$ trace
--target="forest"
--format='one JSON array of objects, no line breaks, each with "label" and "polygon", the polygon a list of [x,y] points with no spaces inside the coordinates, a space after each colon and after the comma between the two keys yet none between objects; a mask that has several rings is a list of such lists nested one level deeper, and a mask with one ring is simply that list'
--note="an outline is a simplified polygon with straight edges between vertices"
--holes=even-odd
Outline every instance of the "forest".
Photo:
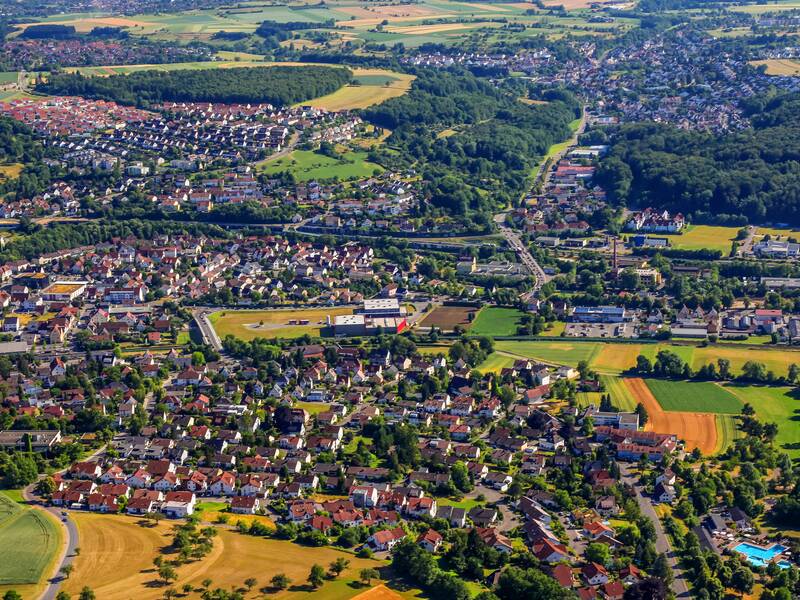
[{"label": "forest", "polygon": [[800,94],[785,94],[772,97],[759,97],[749,100],[745,108],[754,127],[745,131],[716,135],[710,133],[684,131],[674,127],[650,123],[641,123],[622,126],[614,135],[612,148],[600,165],[596,179],[607,189],[612,200],[618,204],[636,207],[652,206],[686,214],[696,222],[713,222],[721,224],[761,223],[765,221],[800,224]]},{"label": "forest", "polygon": [[[568,124],[581,114],[579,103],[571,93],[554,90],[546,94],[547,104],[531,106],[519,102],[516,95],[479,79],[467,71],[451,69],[447,71],[420,71],[409,94],[385,102],[364,111],[365,120],[394,131],[387,140],[388,150],[377,152],[376,160],[382,164],[398,162],[397,153],[407,165],[421,164],[427,202],[425,209],[432,214],[439,212],[460,215],[478,225],[488,225],[491,219],[489,212],[496,206],[516,202],[528,183],[533,168],[551,145],[569,137]],[[448,129],[453,133],[445,137],[437,135]]]},{"label": "forest", "polygon": [[292,104],[334,92],[352,79],[352,73],[346,68],[321,66],[276,66],[197,70],[181,70],[169,72],[145,71],[124,75],[86,77],[78,73],[55,73],[47,82],[37,85],[37,90],[51,95],[70,95],[145,107],[167,101],[188,102],[200,101],[234,103],[268,103],[278,105]]}]

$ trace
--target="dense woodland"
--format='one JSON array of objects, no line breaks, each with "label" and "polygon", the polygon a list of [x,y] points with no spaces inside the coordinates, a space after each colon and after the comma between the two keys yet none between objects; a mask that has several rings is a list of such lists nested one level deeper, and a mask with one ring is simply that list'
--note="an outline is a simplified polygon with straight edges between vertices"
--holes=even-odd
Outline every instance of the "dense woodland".
[{"label": "dense woodland", "polygon": [[[517,96],[477,78],[466,70],[421,71],[407,95],[384,102],[365,111],[365,118],[377,125],[394,131],[386,143],[391,149],[374,158],[385,165],[399,162],[410,165],[420,161],[428,204],[423,210],[461,215],[476,225],[490,225],[490,209],[519,199],[537,162],[552,144],[566,139],[569,134],[568,124],[580,114],[579,104],[569,92],[551,91],[547,104],[531,106],[518,102]],[[439,135],[445,130],[452,135]]]},{"label": "dense woodland", "polygon": [[169,72],[145,71],[130,74],[107,77],[63,73],[53,75],[48,81],[37,86],[38,91],[55,95],[76,95],[88,98],[114,101],[124,104],[144,107],[167,101],[200,101],[234,103],[264,102],[279,105],[288,105],[331,93],[348,83],[353,75],[348,69],[320,66],[277,66],[198,70],[182,70]]},{"label": "dense woodland", "polygon": [[800,225],[800,94],[787,94],[773,97],[760,97],[750,100],[747,107],[753,124],[753,130],[720,135],[684,131],[674,127],[650,123],[626,125],[619,129],[610,152],[602,162],[597,176],[617,203],[632,206],[653,206],[688,214],[696,221],[731,223],[777,221]]}]

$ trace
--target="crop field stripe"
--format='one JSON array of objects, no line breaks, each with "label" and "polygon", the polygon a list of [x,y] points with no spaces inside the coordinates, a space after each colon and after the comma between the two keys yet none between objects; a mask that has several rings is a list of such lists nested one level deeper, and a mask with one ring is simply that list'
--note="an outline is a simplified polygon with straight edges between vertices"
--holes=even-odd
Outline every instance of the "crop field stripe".
[{"label": "crop field stripe", "polygon": [[742,435],[737,426],[737,422],[734,416],[718,414],[716,415],[717,437],[717,446],[714,453],[719,453],[723,452],[738,438]]},{"label": "crop field stripe", "polygon": [[629,388],[627,387],[622,379],[614,376],[606,375],[601,375],[600,380],[604,385],[606,393],[611,395],[612,404],[622,411],[634,411],[638,403],[636,399],[631,393]]}]

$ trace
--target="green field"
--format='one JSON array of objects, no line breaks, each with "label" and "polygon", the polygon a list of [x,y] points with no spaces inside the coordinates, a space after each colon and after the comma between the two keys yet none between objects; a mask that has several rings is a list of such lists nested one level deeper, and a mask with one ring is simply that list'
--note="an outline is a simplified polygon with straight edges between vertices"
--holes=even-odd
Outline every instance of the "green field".
[{"label": "green field", "polygon": [[39,583],[43,578],[47,569],[51,564],[61,544],[61,533],[54,519],[41,510],[24,507],[0,492],[0,559],[0,586],[34,584]]},{"label": "green field", "polygon": [[638,403],[625,384],[623,379],[615,376],[601,375],[600,379],[605,388],[605,393],[610,394],[612,404],[622,411],[631,411],[635,410]]},{"label": "green field", "polygon": [[502,369],[513,366],[515,359],[513,356],[498,352],[493,352],[475,369],[481,373],[498,373],[502,371]]},{"label": "green field", "polygon": [[368,153],[357,151],[347,151],[337,159],[312,151],[296,150],[276,160],[266,160],[257,166],[260,171],[267,174],[275,174],[285,172],[291,172],[298,181],[323,180],[344,180],[365,178],[383,170],[379,165],[366,160]]},{"label": "green field", "polygon": [[746,386],[730,385],[725,388],[735,395],[743,402],[747,402],[755,409],[757,418],[763,422],[775,422],[778,426],[778,435],[775,443],[794,458],[800,457],[800,398],[794,388],[788,387]]},{"label": "green field", "polygon": [[603,344],[598,342],[573,342],[566,340],[562,341],[499,341],[495,343],[495,349],[516,357],[534,359],[549,364],[576,366],[581,361],[591,362],[594,357],[600,350]]},{"label": "green field", "polygon": [[665,411],[691,412],[723,414],[740,414],[743,404],[739,398],[721,386],[710,382],[678,381],[655,379],[645,379],[646,383],[653,395]]},{"label": "green field", "polygon": [[474,335],[497,336],[512,336],[517,334],[517,328],[521,319],[526,313],[514,308],[488,307],[484,307],[478,313],[471,325],[469,329],[470,334]]}]

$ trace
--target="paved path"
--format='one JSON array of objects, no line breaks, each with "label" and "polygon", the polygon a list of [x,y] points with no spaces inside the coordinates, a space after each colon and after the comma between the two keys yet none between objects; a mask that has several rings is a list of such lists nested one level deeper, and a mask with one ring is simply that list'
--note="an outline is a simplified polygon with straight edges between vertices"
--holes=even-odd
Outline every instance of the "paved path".
[{"label": "paved path", "polygon": [[218,352],[222,352],[222,344],[213,326],[208,318],[209,311],[201,309],[193,311],[193,317],[201,333],[204,343],[212,347]]},{"label": "paved path", "polygon": [[621,477],[622,482],[633,487],[636,493],[636,500],[643,515],[647,517],[653,522],[656,533],[656,540],[655,544],[657,552],[665,554],[673,574],[672,590],[677,598],[691,598],[685,574],[679,563],[678,556],[672,547],[660,520],[653,507],[651,500],[643,496],[642,487],[636,484],[637,476],[631,472],[626,465],[620,465]]},{"label": "paved path", "polygon": [[33,503],[32,509],[49,512],[63,527],[65,538],[61,553],[57,562],[57,568],[47,585],[39,600],[55,600],[61,584],[65,578],[61,572],[62,567],[72,563],[75,557],[75,549],[78,544],[78,532],[75,523],[67,513],[64,517],[58,508],[39,505],[37,498],[32,494],[35,483],[23,489],[23,497],[28,503]]}]

